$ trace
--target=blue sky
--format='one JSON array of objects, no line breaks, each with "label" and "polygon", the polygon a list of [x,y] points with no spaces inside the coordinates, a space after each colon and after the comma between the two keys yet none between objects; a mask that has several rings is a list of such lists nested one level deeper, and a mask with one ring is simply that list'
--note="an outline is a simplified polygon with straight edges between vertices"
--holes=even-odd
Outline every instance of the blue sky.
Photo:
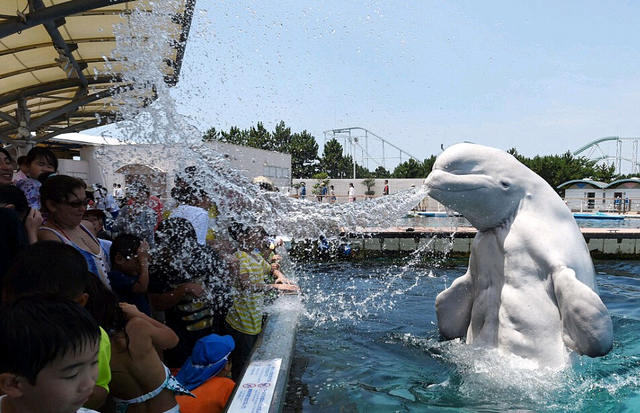
[{"label": "blue sky", "polygon": [[640,136],[640,58],[639,3],[620,1],[495,1],[491,2],[459,1],[393,1],[305,0],[269,2],[257,1],[213,1],[198,0],[180,81],[172,93],[181,114],[202,131],[211,127],[226,130],[235,125],[246,129],[261,120],[269,131],[282,119],[295,133],[307,129],[323,145],[325,129],[359,126],[366,128],[420,159],[439,153],[441,144],[448,145],[465,140],[505,149],[514,147],[525,156],[560,154],[605,136]]}]

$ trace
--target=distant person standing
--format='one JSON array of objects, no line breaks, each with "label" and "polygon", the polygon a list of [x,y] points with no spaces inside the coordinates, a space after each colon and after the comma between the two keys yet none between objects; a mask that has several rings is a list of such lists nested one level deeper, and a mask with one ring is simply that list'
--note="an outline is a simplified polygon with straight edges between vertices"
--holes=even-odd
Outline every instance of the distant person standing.
[{"label": "distant person standing", "polygon": [[355,197],[355,189],[353,183],[351,183],[349,184],[348,197],[348,201],[351,202],[355,202],[356,198]]},{"label": "distant person standing", "polygon": [[389,189],[388,180],[386,180],[384,181],[383,196],[389,195]]},{"label": "distant person standing", "polygon": [[124,192],[122,188],[121,184],[117,184],[117,187],[115,191],[115,195],[116,200],[121,201],[124,197]]},{"label": "distant person standing", "polygon": [[299,194],[299,198],[301,199],[305,199],[306,197],[306,187],[305,182],[301,182],[301,185]]},{"label": "distant person standing", "polygon": [[331,203],[335,203],[336,201],[335,190],[333,185],[331,185],[330,188],[330,197],[331,195],[330,201]]},{"label": "distant person standing", "polygon": [[320,201],[322,202],[323,201],[327,198],[328,189],[326,185],[323,183],[321,186],[321,197]]}]

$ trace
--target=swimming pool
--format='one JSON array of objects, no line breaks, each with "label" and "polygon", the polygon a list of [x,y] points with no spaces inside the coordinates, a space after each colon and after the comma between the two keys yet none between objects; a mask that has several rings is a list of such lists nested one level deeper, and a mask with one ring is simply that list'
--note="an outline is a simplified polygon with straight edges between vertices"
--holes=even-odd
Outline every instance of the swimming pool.
[{"label": "swimming pool", "polygon": [[439,341],[434,304],[435,296],[466,270],[466,263],[441,263],[429,266],[407,262],[371,261],[364,263],[341,262],[337,263],[307,264],[299,270],[299,283],[303,287],[306,312],[301,319],[290,386],[298,397],[289,403],[288,411],[319,412],[496,412],[513,411],[536,412],[640,412],[640,299],[640,262],[596,262],[600,294],[613,319],[615,341],[613,350],[604,358],[579,358],[575,365],[560,371],[531,370],[522,359],[501,357],[494,351],[466,345],[458,341]]},{"label": "swimming pool", "polygon": [[[436,217],[414,216],[409,215],[401,218],[396,221],[395,225],[403,227],[419,227],[423,226],[428,227],[471,227],[469,221],[463,217],[458,216],[442,217]],[[576,219],[578,226],[584,228],[640,228],[640,217],[626,217],[621,220]]]}]

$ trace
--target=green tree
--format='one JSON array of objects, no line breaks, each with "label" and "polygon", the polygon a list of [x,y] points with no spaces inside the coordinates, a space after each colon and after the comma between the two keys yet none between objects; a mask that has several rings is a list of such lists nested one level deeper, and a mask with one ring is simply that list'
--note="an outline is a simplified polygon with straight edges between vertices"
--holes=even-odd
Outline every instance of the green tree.
[{"label": "green tree", "polygon": [[369,177],[365,179],[360,183],[368,189],[363,194],[371,198],[375,193],[375,191],[371,189],[371,188],[375,186],[375,178],[371,177]]},{"label": "green tree", "polygon": [[343,147],[334,137],[325,144],[321,160],[320,161],[320,169],[328,174],[329,177],[335,179],[348,178],[352,173],[352,166],[351,157],[345,157],[343,154]]},{"label": "green tree", "polygon": [[221,141],[226,142],[237,145],[248,146],[248,131],[241,131],[236,125],[230,128],[229,132],[221,131]]},{"label": "green tree", "polygon": [[601,164],[594,167],[594,171],[593,180],[598,181],[610,183],[618,179],[620,179],[620,175],[615,173],[615,169],[616,169],[614,164],[609,165],[605,164]]},{"label": "green tree", "polygon": [[431,156],[423,161],[423,170],[426,176],[432,171],[433,167],[434,164],[437,158],[435,155],[431,155]]},{"label": "green tree", "polygon": [[323,183],[327,188],[328,188],[330,180],[327,173],[325,172],[318,172],[311,177],[316,180],[316,184],[315,182],[312,189],[312,194],[316,195],[317,196],[319,201],[323,200],[324,199],[320,198],[321,194],[321,188]]},{"label": "green tree", "polygon": [[382,166],[379,166],[374,170],[373,175],[374,177],[379,178],[390,178],[392,173]]},{"label": "green tree", "polygon": [[296,178],[308,178],[317,172],[319,159],[318,158],[318,145],[314,137],[305,130],[303,132],[293,134],[290,142],[288,152],[292,158],[292,176]]},{"label": "green tree", "polygon": [[215,127],[213,127],[208,130],[207,130],[203,136],[202,140],[205,142],[218,141],[220,141],[222,137],[221,132],[217,131]]},{"label": "green tree", "polygon": [[273,150],[283,153],[293,154],[291,152],[292,136],[291,129],[285,125],[284,121],[280,121],[276,126],[274,131],[271,134]]},{"label": "green tree", "polygon": [[423,164],[412,158],[407,161],[400,164],[394,169],[392,176],[394,178],[425,178],[427,174],[425,173],[424,169]]},{"label": "green tree", "polygon": [[359,178],[370,178],[374,177],[373,173],[368,169],[356,163],[356,177]]},{"label": "green tree", "polygon": [[[550,186],[559,193],[562,191],[556,188],[561,184],[568,181],[588,178],[592,179],[599,174],[596,170],[596,161],[583,157],[576,157],[568,151],[562,155],[536,156],[533,158],[527,158],[519,154],[514,147],[507,152],[511,154],[518,160],[544,179]],[[602,173],[607,172],[603,169]]]},{"label": "green tree", "polygon": [[[345,178],[352,178],[353,176],[353,172],[354,164],[353,157],[350,155],[346,156],[343,156],[341,163],[340,162],[342,173],[342,177]],[[356,174],[357,172],[357,163],[356,165]]]},{"label": "green tree", "polygon": [[251,127],[249,134],[248,146],[261,149],[268,150],[274,150],[275,146],[271,138],[271,134],[266,130],[262,122],[258,122],[256,127]]}]

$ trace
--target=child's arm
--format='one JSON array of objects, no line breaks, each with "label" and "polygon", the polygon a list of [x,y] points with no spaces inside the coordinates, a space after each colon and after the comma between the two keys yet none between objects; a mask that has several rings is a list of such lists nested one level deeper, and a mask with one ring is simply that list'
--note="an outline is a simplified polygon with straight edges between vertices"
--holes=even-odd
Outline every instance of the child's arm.
[{"label": "child's arm", "polygon": [[30,244],[35,244],[38,240],[38,232],[39,228],[42,224],[43,220],[41,215],[39,211],[33,208],[32,207],[25,219],[24,224],[25,228],[28,238]]},{"label": "child's arm", "polygon": [[294,284],[290,279],[286,278],[282,272],[280,270],[276,269],[274,271],[273,269],[273,274],[276,278],[276,283],[281,284]]},{"label": "child's arm", "polygon": [[143,240],[139,247],[137,251],[138,258],[140,261],[140,271],[139,276],[137,281],[132,288],[132,292],[138,294],[146,294],[148,289],[149,277],[148,263],[149,259],[149,245],[146,240]]},{"label": "child's arm", "polygon": [[[242,287],[250,289],[256,291],[262,291],[277,290],[289,292],[299,292],[300,288],[289,280],[285,278],[280,271],[276,270],[274,274],[277,278],[276,283],[272,284],[261,283],[250,283],[248,274],[240,274],[240,280]],[[279,277],[276,272],[280,274]],[[285,283],[283,279],[287,281]]]},{"label": "child's arm", "polygon": [[149,294],[149,297],[154,308],[159,311],[164,311],[174,307],[180,303],[184,298],[187,295],[198,297],[204,294],[204,289],[201,285],[194,283],[186,283],[179,285],[176,289],[160,294]]},{"label": "child's arm", "polygon": [[177,345],[179,340],[178,337],[173,330],[165,325],[141,312],[133,305],[125,303],[121,303],[119,304],[126,316],[129,323],[134,317],[144,321],[142,328],[146,329],[154,345],[163,349],[173,348]]}]

